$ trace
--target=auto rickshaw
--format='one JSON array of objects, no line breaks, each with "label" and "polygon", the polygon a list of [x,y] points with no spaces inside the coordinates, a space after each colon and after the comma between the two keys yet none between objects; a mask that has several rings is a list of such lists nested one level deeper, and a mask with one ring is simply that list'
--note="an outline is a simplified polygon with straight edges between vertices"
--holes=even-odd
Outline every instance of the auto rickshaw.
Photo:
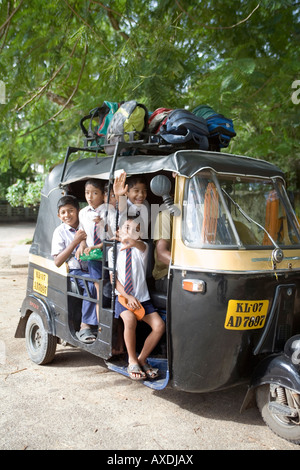
[{"label": "auto rickshaw", "polygon": [[46,364],[53,360],[58,343],[78,347],[104,359],[109,369],[127,375],[124,358],[112,355],[118,339],[119,320],[114,319],[114,284],[108,305],[103,300],[108,278],[107,250],[118,242],[105,239],[103,251],[103,277],[99,282],[100,298],[89,301],[99,303],[99,326],[96,342],[84,345],[75,335],[80,319],[82,295],[74,277],[69,274],[65,265],[57,269],[51,256],[52,233],[59,223],[56,204],[62,195],[73,194],[84,204],[84,183],[89,177],[98,178],[108,183],[111,189],[116,171],[124,170],[129,175],[143,174],[149,183],[148,202],[157,210],[168,210],[173,221],[171,259],[168,271],[168,287],[166,292],[157,292],[152,281],[153,256],[152,229],[148,241],[150,248],[149,265],[149,291],[154,304],[166,323],[166,333],[148,361],[160,370],[159,378],[151,381],[145,379],[144,384],[156,390],[169,386],[181,391],[198,393],[220,390],[246,383],[248,388],[242,408],[246,409],[255,397],[264,421],[276,434],[294,443],[300,442],[300,227],[288,197],[283,172],[269,162],[244,156],[192,149],[165,152],[136,143],[118,143],[113,156],[99,156],[97,149],[90,147],[69,147],[63,164],[56,166],[49,175],[43,189],[35,233],[30,250],[27,291],[15,336],[25,338],[29,356],[36,364]]}]

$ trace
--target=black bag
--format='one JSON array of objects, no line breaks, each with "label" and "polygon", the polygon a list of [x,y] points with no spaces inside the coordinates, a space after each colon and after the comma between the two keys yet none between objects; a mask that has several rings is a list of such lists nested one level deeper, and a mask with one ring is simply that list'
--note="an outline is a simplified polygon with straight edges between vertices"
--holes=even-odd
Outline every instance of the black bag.
[{"label": "black bag", "polygon": [[113,117],[108,127],[105,139],[105,152],[108,154],[113,154],[115,146],[117,142],[131,142],[137,140],[143,139],[143,134],[146,134],[148,127],[148,110],[144,105],[133,100],[123,103]]},{"label": "black bag", "polygon": [[203,150],[207,150],[209,146],[208,139],[209,131],[205,119],[196,116],[192,113],[184,109],[175,109],[169,114],[167,120],[160,128],[159,135],[167,142],[175,145],[190,144],[186,147],[198,148]]}]

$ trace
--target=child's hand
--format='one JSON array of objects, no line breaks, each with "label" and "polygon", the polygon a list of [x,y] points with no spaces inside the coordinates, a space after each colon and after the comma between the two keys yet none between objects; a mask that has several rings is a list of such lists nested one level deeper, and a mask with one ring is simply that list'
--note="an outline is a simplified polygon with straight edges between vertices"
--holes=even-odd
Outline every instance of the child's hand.
[{"label": "child's hand", "polygon": [[135,246],[136,246],[136,240],[128,236],[123,236],[123,237],[119,239],[122,243],[124,245],[121,249],[120,247],[120,251],[127,250],[125,249],[131,248]]},{"label": "child's hand", "polygon": [[75,253],[75,257],[76,259],[80,259],[80,257],[83,253],[86,246],[85,240],[86,239],[82,240],[78,246],[78,247]]},{"label": "child's hand", "polygon": [[84,254],[87,255],[89,255],[91,250],[92,250],[93,247],[86,247],[84,250]]},{"label": "child's hand", "polygon": [[129,295],[127,301],[129,307],[135,309],[140,307],[140,303],[139,302],[133,295]]},{"label": "child's hand", "polygon": [[124,183],[126,183],[126,176],[127,176],[125,172],[123,172],[120,176],[116,176],[115,181],[114,179],[113,190],[116,198],[117,198],[126,194],[128,190],[128,185]]},{"label": "child's hand", "polygon": [[102,219],[99,215],[97,216],[95,216],[94,220],[93,218],[94,223],[99,224],[99,223]]},{"label": "child's hand", "polygon": [[86,232],[85,231],[80,229],[81,230],[79,230],[75,233],[74,240],[78,243],[79,243],[87,238]]}]

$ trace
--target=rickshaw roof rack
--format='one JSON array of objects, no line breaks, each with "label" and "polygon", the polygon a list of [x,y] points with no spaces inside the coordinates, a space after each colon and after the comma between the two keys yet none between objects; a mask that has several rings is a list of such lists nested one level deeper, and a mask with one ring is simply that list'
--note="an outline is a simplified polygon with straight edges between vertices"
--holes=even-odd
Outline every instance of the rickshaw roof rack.
[{"label": "rickshaw roof rack", "polygon": [[[120,135],[121,140],[119,143],[122,145],[118,147],[119,153],[125,149],[144,154],[154,155],[152,153],[166,155],[174,152],[177,150],[198,149],[196,142],[188,142],[180,144],[176,144],[168,143],[158,136],[146,133],[144,139],[133,140],[133,136],[131,132],[129,136],[125,134]],[[96,138],[88,138],[84,140],[83,149],[94,152],[97,154],[101,153],[109,156],[115,153],[117,143],[109,144],[98,144]],[[128,141],[123,140],[128,136]],[[93,141],[88,145],[89,140]],[[156,140],[153,140],[154,136]]]},{"label": "rickshaw roof rack", "polygon": [[[164,140],[159,134],[151,134],[144,132],[126,132],[122,134],[116,134],[115,137],[119,139],[120,142],[126,144],[126,148],[129,149],[140,150],[141,152],[156,151],[168,154],[180,148],[183,149],[187,149],[190,144],[190,148],[197,148],[197,144],[194,142],[190,142],[182,143],[182,145],[169,143]],[[86,137],[84,140],[84,148],[93,150],[94,151],[111,155],[114,151],[116,145],[115,143],[105,144],[98,142],[101,138],[93,135],[92,137]]]}]

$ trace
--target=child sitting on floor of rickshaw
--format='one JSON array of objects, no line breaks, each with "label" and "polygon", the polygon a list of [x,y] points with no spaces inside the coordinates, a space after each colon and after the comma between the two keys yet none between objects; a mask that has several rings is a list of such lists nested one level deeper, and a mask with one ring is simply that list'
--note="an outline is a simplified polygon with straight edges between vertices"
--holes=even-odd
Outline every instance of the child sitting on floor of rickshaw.
[{"label": "child sitting on floor of rickshaw", "polygon": [[[121,243],[117,247],[116,270],[116,284],[115,318],[121,317],[124,324],[124,339],[128,354],[128,373],[133,380],[142,380],[148,377],[151,379],[156,378],[158,374],[158,370],[153,368],[147,362],[147,358],[159,341],[165,330],[165,325],[162,319],[156,311],[151,302],[146,280],[146,270],[148,250],[148,245],[140,239],[140,226],[134,218],[127,217],[120,226],[118,238]],[[137,356],[136,349],[136,330],[138,318],[142,320],[148,324],[152,330],[145,341],[139,356]],[[108,259],[109,267],[113,269],[113,247],[108,251]]]}]

